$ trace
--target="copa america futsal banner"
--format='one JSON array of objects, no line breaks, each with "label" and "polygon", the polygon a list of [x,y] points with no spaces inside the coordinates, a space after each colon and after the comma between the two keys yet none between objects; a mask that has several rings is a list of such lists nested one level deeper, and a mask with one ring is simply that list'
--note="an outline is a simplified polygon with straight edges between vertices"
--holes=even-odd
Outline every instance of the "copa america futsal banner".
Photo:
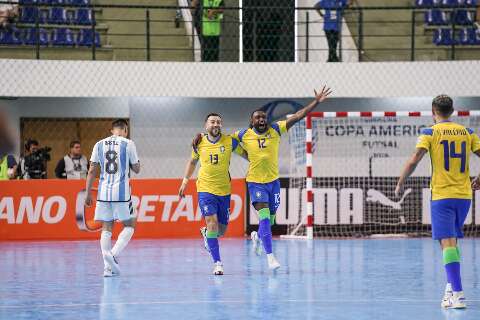
[{"label": "copa america futsal banner", "polygon": [[[85,190],[85,181],[49,180],[31,180],[25,181],[0,181],[0,240],[21,240],[36,239],[40,240],[61,239],[75,240],[82,239],[98,239],[101,225],[93,221],[94,213],[94,207],[84,208]],[[204,225],[198,206],[194,180],[190,182],[184,199],[178,199],[178,189],[181,183],[181,179],[142,179],[131,181],[133,194],[132,199],[133,205],[136,209],[137,223],[135,238],[179,238],[200,237],[199,228]],[[244,180],[232,180],[232,189],[230,223],[226,236],[244,236],[244,212],[245,184]],[[114,234],[119,232],[121,228],[114,228]]]},{"label": "copa america futsal banner", "polygon": [[[395,197],[394,190],[399,176],[404,166],[415,150],[416,142],[423,128],[430,127],[433,123],[432,116],[400,117],[364,117],[312,118],[313,144],[312,164],[313,178],[313,202],[314,224],[323,228],[342,228],[342,234],[346,236],[345,227],[349,227],[353,235],[356,229],[364,235],[368,231],[379,233],[409,233],[428,233],[430,229],[430,205],[431,193],[429,188],[430,174],[430,160],[428,154],[422,160],[412,177],[408,179],[404,191],[400,197]],[[274,234],[285,234],[287,225],[305,224],[306,206],[305,175],[305,126],[300,124],[289,131],[291,173],[292,178],[281,180],[281,204],[278,210]],[[466,222],[469,226],[480,226],[479,192],[474,197],[472,208]],[[455,117],[451,119],[477,131],[480,117]],[[255,229],[258,221],[253,208],[249,206],[247,217],[247,231]],[[476,176],[480,171],[480,160],[472,155],[470,163],[471,176]]]}]

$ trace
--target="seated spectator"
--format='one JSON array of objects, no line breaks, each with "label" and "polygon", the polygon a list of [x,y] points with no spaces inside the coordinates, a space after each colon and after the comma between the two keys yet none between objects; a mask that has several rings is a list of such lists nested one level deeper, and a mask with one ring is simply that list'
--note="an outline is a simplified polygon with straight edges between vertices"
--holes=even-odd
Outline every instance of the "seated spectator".
[{"label": "seated spectator", "polygon": [[60,179],[85,179],[87,174],[89,165],[87,159],[81,152],[81,145],[79,141],[75,140],[70,143],[70,153],[66,155],[62,159],[58,161],[55,171],[56,177]]},{"label": "seated spectator", "polygon": [[2,158],[0,158],[0,180],[4,180],[15,179],[16,175],[17,167],[17,163],[13,155],[7,155]]},{"label": "seated spectator", "polygon": [[0,5],[0,28],[8,28],[11,24],[15,22],[19,15],[19,11],[18,0],[10,0],[10,2],[14,2],[17,4],[8,4]]}]

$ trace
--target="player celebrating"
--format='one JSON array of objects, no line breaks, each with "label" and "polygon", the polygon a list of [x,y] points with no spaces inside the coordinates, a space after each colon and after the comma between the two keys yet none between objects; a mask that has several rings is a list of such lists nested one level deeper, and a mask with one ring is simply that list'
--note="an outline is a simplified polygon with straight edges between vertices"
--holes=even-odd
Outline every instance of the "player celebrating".
[{"label": "player celebrating", "polygon": [[[398,197],[407,178],[413,173],[417,165],[426,153],[430,153],[432,171],[431,184],[432,195],[431,208],[432,234],[433,239],[439,240],[443,251],[443,258],[447,279],[447,284],[441,306],[445,308],[466,308],[460,273],[460,252],[457,245],[457,238],[463,238],[462,228],[470,208],[472,196],[472,189],[470,184],[469,165],[470,151],[480,156],[480,141],[478,136],[470,129],[449,120],[454,110],[452,99],[444,94],[435,98],[432,103],[432,111],[435,123],[431,128],[423,129],[417,143],[415,152],[407,163],[398,181],[395,192]],[[480,186],[478,178],[474,182],[474,188]]]},{"label": "player celebrating", "polygon": [[199,159],[201,165],[197,181],[197,187],[199,206],[202,214],[205,218],[207,229],[201,228],[205,243],[205,247],[211,254],[214,264],[214,275],[223,275],[224,271],[220,256],[218,237],[222,236],[225,232],[229,221],[230,207],[231,181],[229,171],[229,167],[232,151],[246,158],[245,152],[239,145],[238,141],[227,135],[221,134],[222,123],[222,119],[220,115],[216,113],[210,113],[205,120],[205,129],[207,134],[203,135],[199,141],[193,149],[191,157],[187,164],[183,181],[179,191],[179,196],[184,197],[187,184],[194,171]]},{"label": "player celebrating", "polygon": [[272,242],[271,225],[274,224],[276,211],[280,203],[280,190],[278,160],[279,154],[280,137],[296,123],[302,119],[320,103],[324,101],[331,93],[330,88],[323,87],[320,93],[315,92],[315,99],[310,104],[298,111],[292,116],[285,121],[279,121],[270,125],[267,122],[266,112],[259,110],[254,111],[251,115],[251,120],[250,128],[237,131],[234,135],[248,154],[249,160],[249,166],[246,179],[252,204],[258,213],[259,219],[259,226],[258,233],[254,231],[251,234],[254,249],[259,256],[262,252],[262,247],[261,242],[267,255],[268,265],[270,269],[274,270],[280,267],[279,263],[272,252]]},{"label": "player celebrating", "polygon": [[[128,123],[123,118],[112,122],[112,136],[99,141],[94,146],[91,157],[91,163],[86,182],[86,193],[85,206],[91,206],[93,202],[91,192],[93,183],[97,174],[98,168],[100,168],[100,176],[94,220],[101,221],[103,225],[100,242],[104,265],[104,276],[109,277],[120,274],[120,269],[118,264],[117,257],[127,245],[134,233],[135,223],[134,211],[131,200],[131,191],[129,181],[130,169],[138,174],[140,170],[140,165],[135,145],[131,140],[127,139],[128,133]],[[115,220],[119,220],[125,225],[112,249],[111,245],[112,228]]]}]

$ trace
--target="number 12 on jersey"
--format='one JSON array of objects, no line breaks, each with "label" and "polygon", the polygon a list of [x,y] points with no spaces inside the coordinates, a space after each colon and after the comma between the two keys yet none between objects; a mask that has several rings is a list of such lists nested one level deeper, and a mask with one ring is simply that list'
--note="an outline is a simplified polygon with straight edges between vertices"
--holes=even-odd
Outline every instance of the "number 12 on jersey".
[{"label": "number 12 on jersey", "polygon": [[460,170],[461,173],[464,173],[466,168],[466,162],[467,154],[466,147],[466,143],[464,140],[461,144],[461,151],[460,153],[456,153],[456,145],[455,141],[454,141],[443,140],[439,143],[442,144],[444,148],[444,167],[446,171],[450,171],[450,159],[458,158],[461,159],[461,163]]}]

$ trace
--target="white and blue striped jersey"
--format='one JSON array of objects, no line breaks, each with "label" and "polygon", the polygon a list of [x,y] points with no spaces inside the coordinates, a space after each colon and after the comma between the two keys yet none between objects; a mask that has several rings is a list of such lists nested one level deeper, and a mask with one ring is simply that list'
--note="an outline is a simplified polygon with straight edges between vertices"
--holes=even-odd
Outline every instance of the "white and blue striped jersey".
[{"label": "white and blue striped jersey", "polygon": [[130,201],[131,197],[131,191],[129,182],[130,176],[130,166],[139,162],[138,156],[134,142],[120,136],[113,135],[97,142],[94,146],[90,161],[99,164],[101,169],[98,191],[97,201],[116,202],[123,202]]}]

